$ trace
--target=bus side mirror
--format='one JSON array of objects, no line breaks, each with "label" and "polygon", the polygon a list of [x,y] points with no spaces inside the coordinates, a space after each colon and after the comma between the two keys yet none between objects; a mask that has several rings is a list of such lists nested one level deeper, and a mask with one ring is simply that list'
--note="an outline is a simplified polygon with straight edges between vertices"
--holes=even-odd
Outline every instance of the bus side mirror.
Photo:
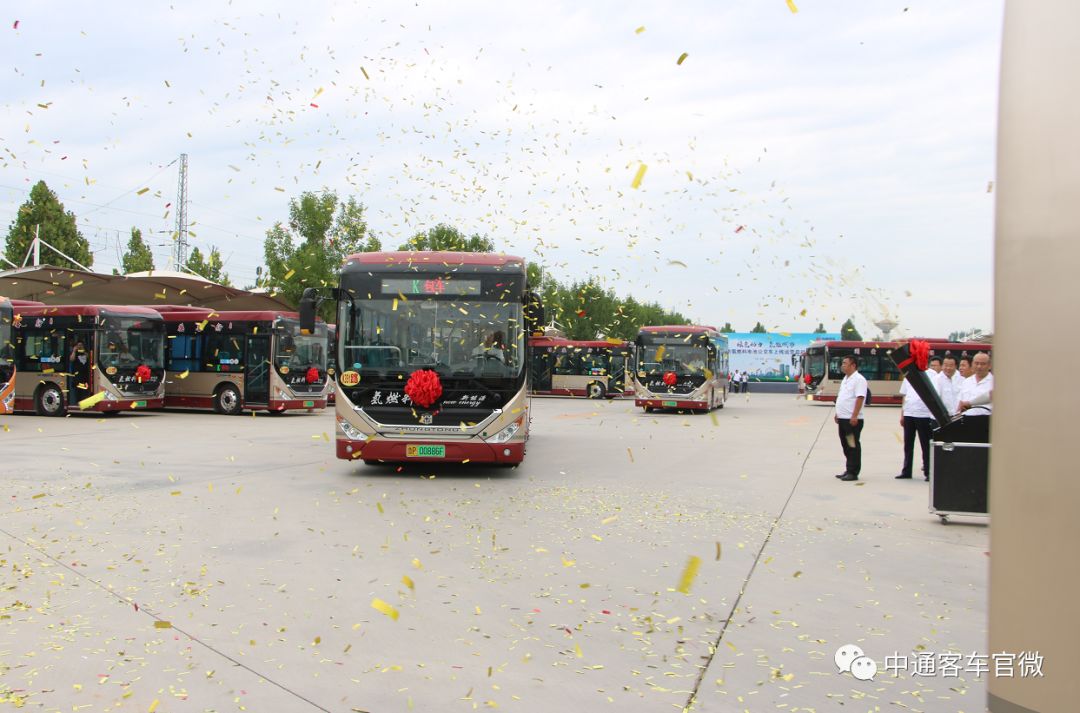
[{"label": "bus side mirror", "polygon": [[316,288],[305,288],[302,295],[299,306],[299,317],[301,333],[309,334],[314,333],[318,303],[318,297]]},{"label": "bus side mirror", "polygon": [[542,333],[546,320],[542,300],[538,294],[530,291],[525,294],[524,316],[527,330],[529,334],[535,334]]}]

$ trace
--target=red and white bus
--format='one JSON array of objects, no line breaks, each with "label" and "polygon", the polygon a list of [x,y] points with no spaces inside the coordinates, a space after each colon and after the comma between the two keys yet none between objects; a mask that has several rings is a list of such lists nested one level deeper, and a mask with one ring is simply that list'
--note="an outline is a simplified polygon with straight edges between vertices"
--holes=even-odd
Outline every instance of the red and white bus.
[{"label": "red and white bus", "polygon": [[633,391],[628,379],[633,366],[634,346],[629,342],[618,340],[572,340],[556,337],[531,337],[529,341],[530,349],[530,377],[532,394],[540,395],[582,396],[595,399],[632,395]]},{"label": "red and white bus", "polygon": [[0,415],[14,413],[15,384],[16,378],[15,347],[12,332],[12,325],[14,313],[11,301],[5,297],[0,296]]},{"label": "red and white bus", "polygon": [[[813,401],[834,402],[844,375],[841,369],[841,362],[844,356],[855,355],[859,361],[859,372],[867,379],[872,398],[872,405],[895,404],[903,403],[899,391],[904,378],[889,355],[891,350],[906,342],[893,341],[883,342],[861,341],[824,341],[812,343],[804,353],[802,371],[806,392]],[[931,356],[973,357],[977,352],[992,352],[992,345],[987,343],[951,342],[941,339],[928,339]]]},{"label": "red and white bus", "polygon": [[158,312],[138,306],[76,305],[50,306],[35,302],[12,301],[13,368],[19,371],[14,390],[14,411],[34,411],[41,416],[62,416],[70,410],[110,413],[133,409],[160,408],[164,401],[164,324]]},{"label": "red and white bus", "polygon": [[[350,255],[341,269],[337,300],[338,369],[336,403],[336,456],[371,464],[382,462],[477,462],[510,465],[523,461],[529,426],[528,366],[528,332],[543,319],[537,300],[528,290],[524,259],[500,254],[445,252],[381,252]],[[315,290],[309,290],[300,303],[305,325],[313,318],[316,302]]]},{"label": "red and white bus", "polygon": [[329,384],[327,372],[327,328],[324,322],[318,320],[309,334],[301,331],[297,313],[281,311],[215,311],[204,308],[173,306],[156,306],[165,321],[168,334],[166,364],[165,407],[213,410],[222,414],[235,415],[245,411],[267,411],[278,414],[290,410],[325,409]]},{"label": "red and white bus", "polygon": [[729,352],[727,336],[710,326],[684,325],[642,327],[635,341],[637,353],[633,384],[636,405],[648,412],[658,409],[679,409],[697,413],[724,407],[728,390]]}]

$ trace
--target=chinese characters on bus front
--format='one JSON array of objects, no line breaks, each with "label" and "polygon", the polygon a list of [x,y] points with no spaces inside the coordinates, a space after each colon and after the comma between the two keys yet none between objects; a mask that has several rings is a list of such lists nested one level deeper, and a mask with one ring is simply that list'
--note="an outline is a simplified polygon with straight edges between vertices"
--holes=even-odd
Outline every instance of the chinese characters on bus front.
[{"label": "chinese characters on bus front", "polygon": [[[412,407],[413,403],[409,395],[399,391],[374,390],[371,394],[368,402],[369,406],[405,406]],[[462,394],[452,398],[444,398],[441,403],[441,408],[476,408],[484,406],[487,399],[487,394]]]}]

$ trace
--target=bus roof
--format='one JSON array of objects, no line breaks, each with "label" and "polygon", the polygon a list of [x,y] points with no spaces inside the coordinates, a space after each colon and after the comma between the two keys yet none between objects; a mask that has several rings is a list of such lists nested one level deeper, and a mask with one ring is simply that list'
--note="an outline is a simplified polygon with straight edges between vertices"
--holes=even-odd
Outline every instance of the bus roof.
[{"label": "bus roof", "polygon": [[22,316],[37,317],[92,316],[107,315],[130,316],[154,318],[162,318],[158,312],[148,307],[121,305],[45,305],[41,303],[15,301],[14,305]]},{"label": "bus roof", "polygon": [[[813,341],[808,348],[818,347],[845,348],[877,348],[894,349],[906,343],[910,340],[892,341],[863,341],[841,340]],[[946,339],[922,338],[922,340],[928,342],[931,347],[936,349],[947,348],[953,348],[967,351],[992,350],[992,344],[980,342],[954,342]]]},{"label": "bus roof", "polygon": [[574,340],[558,337],[530,337],[529,340],[530,345],[536,347],[557,347],[561,346],[583,348],[623,348],[631,346],[630,342],[620,340],[616,343],[610,342],[606,340]]},{"label": "bus roof", "polygon": [[202,319],[208,319],[216,321],[273,321],[278,318],[299,319],[298,313],[278,310],[244,311],[221,311],[198,307],[160,306],[156,308],[167,322],[178,322]]},{"label": "bus roof", "polygon": [[367,265],[427,265],[434,264],[448,266],[473,265],[480,266],[524,266],[524,260],[519,257],[496,253],[478,253],[443,251],[389,251],[387,252],[368,252],[352,254],[346,258],[346,262]]},{"label": "bus roof", "polygon": [[712,332],[718,332],[715,327],[704,325],[660,325],[658,326],[644,326],[640,328],[640,332],[649,333],[668,333],[673,332],[678,333],[701,334]]}]

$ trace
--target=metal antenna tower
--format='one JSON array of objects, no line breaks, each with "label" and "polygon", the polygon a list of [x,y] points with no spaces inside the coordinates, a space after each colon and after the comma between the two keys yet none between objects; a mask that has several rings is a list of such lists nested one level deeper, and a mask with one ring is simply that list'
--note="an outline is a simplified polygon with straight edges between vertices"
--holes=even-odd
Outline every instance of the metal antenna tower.
[{"label": "metal antenna tower", "polygon": [[174,269],[181,272],[187,259],[188,245],[188,155],[184,152],[180,157],[177,200],[175,240],[175,262]]}]

